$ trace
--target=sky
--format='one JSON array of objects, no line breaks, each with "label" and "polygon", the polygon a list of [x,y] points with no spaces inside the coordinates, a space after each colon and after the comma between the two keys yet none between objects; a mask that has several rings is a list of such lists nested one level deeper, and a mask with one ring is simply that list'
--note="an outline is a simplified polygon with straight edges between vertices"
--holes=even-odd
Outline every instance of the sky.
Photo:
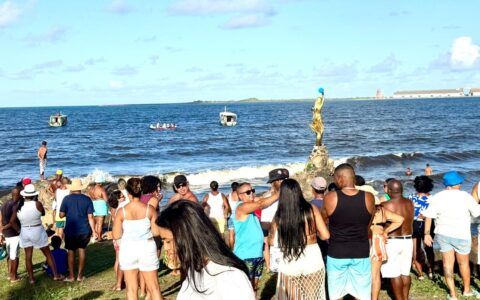
[{"label": "sky", "polygon": [[401,90],[480,87],[480,1],[427,0],[423,1],[259,0],[66,1],[62,0],[27,1],[0,1],[0,107],[126,104],[147,103],[175,103],[199,100],[236,100],[254,97],[261,99],[295,99],[316,98],[318,87],[324,87],[327,98],[374,96],[378,88],[387,96]]}]

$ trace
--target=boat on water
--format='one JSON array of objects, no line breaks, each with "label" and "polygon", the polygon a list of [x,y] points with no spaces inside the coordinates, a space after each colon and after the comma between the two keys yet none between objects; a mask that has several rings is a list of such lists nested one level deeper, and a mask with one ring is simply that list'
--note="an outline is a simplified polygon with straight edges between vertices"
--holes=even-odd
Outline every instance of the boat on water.
[{"label": "boat on water", "polygon": [[221,112],[219,113],[220,123],[222,126],[236,126],[237,124],[237,114],[227,111],[226,106],[224,112]]},{"label": "boat on water", "polygon": [[173,130],[177,129],[178,125],[173,123],[168,124],[164,123],[163,124],[157,123],[155,124],[150,124],[149,128],[153,130],[159,131],[166,130]]},{"label": "boat on water", "polygon": [[67,123],[67,115],[64,115],[60,113],[56,113],[58,114],[51,115],[49,121],[49,126],[54,127],[58,127],[65,126]]}]

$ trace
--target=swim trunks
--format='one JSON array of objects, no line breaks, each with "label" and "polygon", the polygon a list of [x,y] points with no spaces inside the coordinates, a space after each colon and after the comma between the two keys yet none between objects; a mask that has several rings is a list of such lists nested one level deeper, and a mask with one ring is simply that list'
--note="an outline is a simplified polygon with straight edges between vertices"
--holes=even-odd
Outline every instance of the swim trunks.
[{"label": "swim trunks", "polygon": [[247,266],[249,273],[249,279],[259,279],[261,276],[263,272],[264,264],[264,260],[263,256],[258,258],[252,258],[244,259],[244,261]]},{"label": "swim trunks", "polygon": [[370,258],[356,258],[352,259],[346,258],[338,259],[327,256],[327,273],[328,287],[330,299],[339,299],[348,294],[362,300],[367,299],[371,299],[371,263]]},{"label": "swim trunks", "polygon": [[102,199],[98,199],[93,201],[94,211],[93,215],[96,216],[107,216],[108,214],[108,206],[106,202]]},{"label": "swim trunks", "polygon": [[408,276],[410,273],[413,251],[413,241],[411,237],[407,239],[395,239],[389,238],[386,247],[388,259],[381,267],[381,271],[382,277],[387,278],[395,278],[401,276]]}]

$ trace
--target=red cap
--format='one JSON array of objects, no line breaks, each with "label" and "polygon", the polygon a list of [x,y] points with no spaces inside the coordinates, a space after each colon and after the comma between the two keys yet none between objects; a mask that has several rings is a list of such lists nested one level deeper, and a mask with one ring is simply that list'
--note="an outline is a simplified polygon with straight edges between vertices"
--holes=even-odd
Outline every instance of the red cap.
[{"label": "red cap", "polygon": [[30,178],[26,177],[22,179],[22,184],[25,185],[31,184],[32,180]]}]

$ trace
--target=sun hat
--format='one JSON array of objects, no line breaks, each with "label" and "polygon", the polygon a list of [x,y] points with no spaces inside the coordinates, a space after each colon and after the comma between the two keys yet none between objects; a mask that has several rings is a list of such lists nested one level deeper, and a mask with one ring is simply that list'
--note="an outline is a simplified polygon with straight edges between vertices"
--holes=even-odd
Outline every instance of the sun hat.
[{"label": "sun hat", "polygon": [[322,190],[326,189],[327,185],[327,184],[326,180],[322,177],[316,177],[312,180],[311,185],[315,190]]},{"label": "sun hat", "polygon": [[459,175],[457,171],[450,171],[446,173],[445,173],[443,177],[443,184],[448,187],[449,186],[455,186],[463,183],[465,178],[460,175]]},{"label": "sun hat", "polygon": [[22,183],[24,186],[30,184],[31,184],[32,180],[28,177],[26,177],[22,179]]},{"label": "sun hat", "polygon": [[66,187],[71,191],[80,191],[87,187],[85,186],[87,185],[83,185],[81,179],[79,178],[76,178],[72,179],[72,184],[67,184]]},{"label": "sun hat", "polygon": [[272,183],[273,181],[285,179],[289,178],[289,172],[287,169],[283,168],[276,168],[278,169],[274,169],[269,172],[269,178],[267,182],[268,183]]},{"label": "sun hat", "polygon": [[97,183],[103,183],[105,182],[105,178],[103,174],[97,174],[96,176],[95,174],[94,182]]},{"label": "sun hat", "polygon": [[187,183],[188,181],[185,175],[178,175],[176,176],[175,176],[173,181],[174,185],[175,186],[176,186]]},{"label": "sun hat", "polygon": [[20,193],[23,197],[35,196],[39,194],[39,192],[35,190],[35,186],[32,184],[27,184],[24,188]]},{"label": "sun hat", "polygon": [[60,169],[59,168],[56,172],[57,175],[62,175],[63,173],[64,172]]}]

